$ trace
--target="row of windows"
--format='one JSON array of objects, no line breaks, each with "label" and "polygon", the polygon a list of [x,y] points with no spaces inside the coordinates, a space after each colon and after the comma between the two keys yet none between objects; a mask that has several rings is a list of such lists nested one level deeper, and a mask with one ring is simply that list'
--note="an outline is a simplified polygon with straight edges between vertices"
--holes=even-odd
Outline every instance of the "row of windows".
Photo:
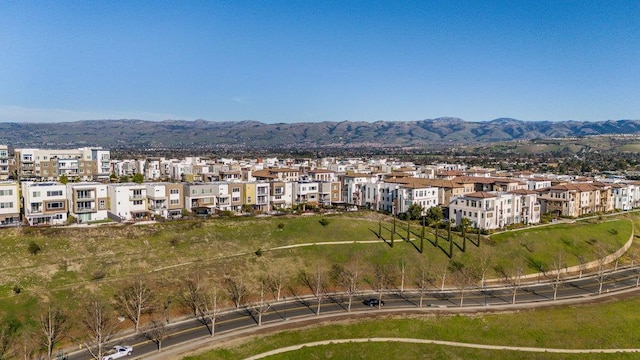
[{"label": "row of windows", "polygon": [[12,202],[3,202],[1,203],[0,204],[0,209],[12,208],[14,207],[14,203]]},{"label": "row of windows", "polygon": [[4,196],[13,195],[13,190],[11,189],[6,189],[4,190],[0,190],[0,196]]}]

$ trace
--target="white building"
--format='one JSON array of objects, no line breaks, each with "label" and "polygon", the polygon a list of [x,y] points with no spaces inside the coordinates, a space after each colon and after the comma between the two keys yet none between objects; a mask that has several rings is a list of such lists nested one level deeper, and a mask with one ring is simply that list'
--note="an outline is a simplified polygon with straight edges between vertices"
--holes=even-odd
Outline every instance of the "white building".
[{"label": "white building", "polygon": [[20,222],[20,206],[19,187],[17,182],[13,181],[2,181],[0,184],[0,227],[5,226],[18,225]]},{"label": "white building", "polygon": [[67,190],[69,214],[75,217],[78,223],[87,223],[87,222],[104,220],[108,219],[108,193],[106,184],[94,182],[87,182],[83,183],[70,183],[66,184]]},{"label": "white building", "polygon": [[7,180],[9,175],[9,162],[8,149],[7,145],[0,145],[0,181],[5,180]]},{"label": "white building", "polygon": [[318,204],[319,200],[319,182],[295,182],[293,185],[293,204],[303,204],[307,203],[314,204]]},{"label": "white building", "polygon": [[67,214],[68,210],[67,201],[67,189],[64,184],[52,182],[22,182],[22,190],[24,213],[25,218],[29,225],[64,225],[67,221]]},{"label": "white building", "polygon": [[150,214],[147,207],[147,189],[145,184],[127,183],[121,183],[117,184],[108,184],[109,206],[109,217],[117,221],[131,221],[148,219]]},{"label": "white building", "polygon": [[473,227],[490,230],[497,229],[516,223],[538,223],[540,218],[540,206],[537,200],[537,195],[527,190],[515,190],[517,191],[507,193],[503,192],[476,192],[453,199],[450,204],[450,217],[456,220],[456,225],[460,225],[462,218],[468,219]]}]

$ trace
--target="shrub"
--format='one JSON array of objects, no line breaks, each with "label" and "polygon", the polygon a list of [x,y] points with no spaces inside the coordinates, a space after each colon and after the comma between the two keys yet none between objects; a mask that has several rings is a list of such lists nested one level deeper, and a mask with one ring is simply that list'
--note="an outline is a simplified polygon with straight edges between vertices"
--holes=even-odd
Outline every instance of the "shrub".
[{"label": "shrub", "polygon": [[261,248],[259,248],[255,251],[255,255],[259,257],[262,256],[263,252]]},{"label": "shrub", "polygon": [[327,226],[329,224],[329,220],[325,218],[323,218],[319,220],[319,223],[323,226]]},{"label": "shrub", "polygon": [[100,280],[106,277],[106,271],[104,268],[98,270],[93,273],[91,279],[95,281]]},{"label": "shrub", "polygon": [[278,223],[277,226],[278,229],[280,230],[284,229],[285,225],[284,223]]},{"label": "shrub", "polygon": [[14,293],[15,295],[16,293],[16,295],[21,293],[21,289],[18,285],[14,285],[12,289]]},{"label": "shrub", "polygon": [[179,238],[175,237],[174,237],[170,239],[169,242],[172,247],[176,247],[179,243],[180,242]]},{"label": "shrub", "polygon": [[30,254],[34,255],[38,254],[41,250],[41,248],[38,244],[33,241],[31,241],[28,246],[28,250]]}]

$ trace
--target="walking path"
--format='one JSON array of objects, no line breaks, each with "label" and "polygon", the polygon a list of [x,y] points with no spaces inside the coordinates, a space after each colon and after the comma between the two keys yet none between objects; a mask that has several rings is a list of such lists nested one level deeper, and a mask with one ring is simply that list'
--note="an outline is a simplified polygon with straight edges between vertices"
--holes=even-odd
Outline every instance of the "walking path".
[{"label": "walking path", "polygon": [[448,346],[492,350],[500,350],[530,352],[571,354],[582,353],[633,353],[640,352],[640,348],[636,349],[566,349],[548,348],[522,347],[495,345],[491,345],[475,344],[449,341],[409,338],[390,338],[382,337],[380,338],[365,338],[343,339],[326,340],[301,344],[280,348],[246,358],[245,360],[254,360],[263,358],[274,355],[292,351],[296,351],[304,347],[310,347],[334,344],[374,342],[393,342],[423,344],[432,344]]}]

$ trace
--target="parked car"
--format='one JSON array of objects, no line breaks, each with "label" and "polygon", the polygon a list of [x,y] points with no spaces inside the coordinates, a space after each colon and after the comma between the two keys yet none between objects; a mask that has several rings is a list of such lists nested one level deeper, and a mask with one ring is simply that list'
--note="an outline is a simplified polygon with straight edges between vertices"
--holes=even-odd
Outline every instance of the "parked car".
[{"label": "parked car", "polygon": [[371,307],[378,306],[382,306],[384,305],[384,301],[380,301],[379,299],[375,298],[368,298],[363,301],[364,304]]},{"label": "parked car", "polygon": [[115,345],[104,357],[103,355],[102,360],[114,360],[125,356],[129,356],[132,355],[133,350],[133,346],[129,346]]}]

